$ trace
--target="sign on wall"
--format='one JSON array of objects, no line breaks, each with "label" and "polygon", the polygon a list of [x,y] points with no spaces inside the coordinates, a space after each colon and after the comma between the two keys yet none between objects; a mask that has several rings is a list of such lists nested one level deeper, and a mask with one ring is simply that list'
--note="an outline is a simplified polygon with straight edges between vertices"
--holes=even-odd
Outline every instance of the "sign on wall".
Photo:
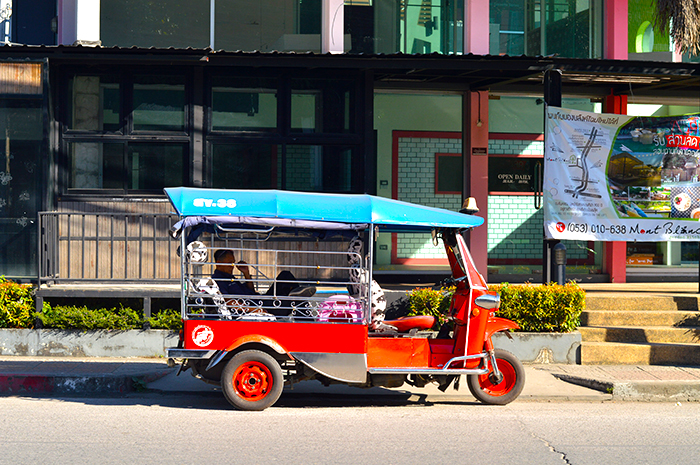
[{"label": "sign on wall", "polygon": [[548,238],[603,241],[700,241],[700,114],[662,117],[636,117],[624,115],[603,114],[549,107],[547,111],[543,191],[545,211],[545,231]]},{"label": "sign on wall", "polygon": [[500,157],[494,156],[489,158],[489,171],[488,188],[489,192],[510,193],[510,192],[527,193],[533,193],[536,189],[535,183],[537,166],[542,163],[540,158]]}]

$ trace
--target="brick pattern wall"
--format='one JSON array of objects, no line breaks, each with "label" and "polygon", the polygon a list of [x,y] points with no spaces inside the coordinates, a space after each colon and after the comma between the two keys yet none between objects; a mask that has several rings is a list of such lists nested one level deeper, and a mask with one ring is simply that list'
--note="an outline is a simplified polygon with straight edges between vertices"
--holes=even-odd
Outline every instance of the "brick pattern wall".
[{"label": "brick pattern wall", "polygon": [[[461,153],[461,139],[455,138],[408,138],[399,138],[398,144],[399,158],[398,181],[398,199],[413,203],[452,210],[458,210],[461,206],[461,195],[455,194],[435,194],[435,153]],[[397,257],[401,259],[444,259],[444,249],[441,245],[435,248],[429,235],[423,234],[399,234],[397,240]]]},{"label": "brick pattern wall", "polygon": [[[339,185],[323,186],[323,146],[301,146],[287,145],[286,150],[287,164],[286,189],[302,191],[327,191],[344,192],[349,191],[352,185],[352,158],[350,151],[343,153],[339,169],[343,177],[338,181]],[[277,172],[282,173],[282,156],[277,159]],[[278,190],[282,188],[282,179],[278,174],[277,185]]]},{"label": "brick pattern wall", "polygon": [[535,210],[532,196],[490,195],[488,201],[488,257],[493,259],[534,258],[542,258],[543,210]]},{"label": "brick pattern wall", "polygon": [[[542,254],[543,211],[534,209],[532,196],[490,195],[488,202],[488,255],[490,259],[541,258]],[[489,154],[544,155],[544,141],[521,140],[491,139],[489,143]]]},{"label": "brick pattern wall", "polygon": [[[490,195],[488,203],[488,258],[493,259],[542,259],[543,224],[543,210],[535,210],[532,196],[502,195]],[[544,141],[520,140],[492,139],[489,143],[489,154],[544,155]],[[577,241],[563,241],[567,248],[567,259],[587,259],[588,251],[582,247],[586,243]]]},{"label": "brick pattern wall", "polygon": [[[321,186],[317,186],[318,173],[321,168],[320,148],[315,146],[297,146],[287,145],[287,161],[286,168],[287,172],[286,189],[291,190],[307,191],[312,190],[319,190]],[[281,157],[278,157],[278,173],[281,173]],[[278,188],[281,188],[281,179],[278,175]]]},{"label": "brick pattern wall", "polygon": [[[490,195],[488,203],[488,255],[490,259],[542,259],[543,220],[543,210],[535,210],[532,196],[502,195]],[[417,138],[403,137],[398,140],[398,196],[399,200],[457,211],[461,205],[461,196],[456,194],[435,195],[435,153],[461,153],[461,140],[449,138]],[[443,247],[434,247],[429,237],[421,234],[413,235],[402,234],[398,236],[396,255],[398,259],[444,259]],[[544,150],[544,141],[492,139],[489,143],[489,154],[499,154],[543,155]],[[585,259],[588,255],[587,250],[581,247],[584,243],[564,241],[567,247],[567,257],[573,259]]]},{"label": "brick pattern wall", "polygon": [[505,154],[528,155],[544,155],[544,141],[522,140],[489,139],[488,150],[489,154]]},{"label": "brick pattern wall", "polygon": [[[488,203],[488,259],[542,259],[543,223],[543,209],[535,210],[532,196],[522,196],[490,195]],[[567,248],[567,259],[588,259],[588,250],[584,241],[562,241]]]}]

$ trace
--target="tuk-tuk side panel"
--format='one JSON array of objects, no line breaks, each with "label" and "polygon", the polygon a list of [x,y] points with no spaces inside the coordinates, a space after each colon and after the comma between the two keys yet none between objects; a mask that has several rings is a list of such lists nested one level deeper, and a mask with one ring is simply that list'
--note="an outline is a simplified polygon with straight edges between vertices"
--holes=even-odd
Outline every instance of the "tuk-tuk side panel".
[{"label": "tuk-tuk side panel", "polygon": [[367,352],[367,326],[359,324],[325,323],[283,323],[275,322],[191,320],[184,321],[184,345],[186,349],[229,350],[237,339],[250,335],[256,335],[276,342],[286,352],[350,353],[362,354]]},{"label": "tuk-tuk side panel", "polygon": [[446,354],[452,357],[455,349],[455,343],[454,339],[450,338],[448,339],[428,339],[429,346],[432,354]]},{"label": "tuk-tuk side panel", "polygon": [[367,348],[367,352],[368,368],[403,368],[430,367],[431,355],[429,343],[427,338],[413,338],[403,337],[399,338],[389,337],[373,337],[368,339]]}]

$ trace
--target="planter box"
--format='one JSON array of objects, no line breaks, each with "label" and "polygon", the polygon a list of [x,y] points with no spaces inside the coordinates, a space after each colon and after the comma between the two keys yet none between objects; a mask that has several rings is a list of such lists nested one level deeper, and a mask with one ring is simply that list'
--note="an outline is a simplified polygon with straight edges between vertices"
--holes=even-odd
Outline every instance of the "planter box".
[{"label": "planter box", "polygon": [[495,347],[506,350],[514,354],[524,363],[546,363],[569,364],[581,364],[580,354],[581,336],[580,332],[564,333],[545,333],[511,332],[512,341],[503,333],[497,333],[492,338]]},{"label": "planter box", "polygon": [[0,355],[43,356],[98,357],[165,357],[165,348],[174,347],[178,345],[178,336],[176,332],[165,330],[139,330],[117,331],[98,330],[90,331],[43,329],[0,329]]},{"label": "planter box", "polygon": [[[113,331],[99,330],[91,331],[40,329],[0,329],[0,355],[41,356],[98,357],[163,357],[167,347],[176,347],[178,343],[178,336],[176,332],[164,330],[145,330]],[[543,363],[580,364],[581,333],[577,332],[571,333],[511,333],[513,341],[501,332],[493,336],[494,347],[510,351],[525,363]]]}]

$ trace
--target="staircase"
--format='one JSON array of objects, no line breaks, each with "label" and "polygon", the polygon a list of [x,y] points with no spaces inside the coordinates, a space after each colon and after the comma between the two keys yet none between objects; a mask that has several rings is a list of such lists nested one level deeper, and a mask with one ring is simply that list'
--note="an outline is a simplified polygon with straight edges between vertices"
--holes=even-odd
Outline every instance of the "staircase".
[{"label": "staircase", "polygon": [[700,301],[699,297],[663,295],[649,296],[634,294],[627,296],[623,292],[617,296],[600,296],[588,294],[586,300],[587,310],[582,313],[580,331],[582,336],[581,357],[581,364],[603,365],[610,364],[651,365],[700,365]]}]

